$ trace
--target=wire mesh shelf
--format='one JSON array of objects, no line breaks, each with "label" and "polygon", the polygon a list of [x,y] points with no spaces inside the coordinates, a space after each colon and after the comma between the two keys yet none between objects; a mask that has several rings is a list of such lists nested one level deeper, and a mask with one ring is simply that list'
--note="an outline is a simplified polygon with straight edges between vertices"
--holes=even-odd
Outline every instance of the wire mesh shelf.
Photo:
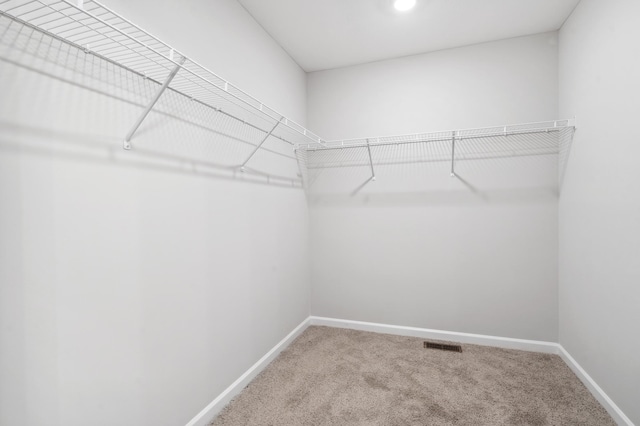
[{"label": "wire mesh shelf", "polygon": [[[321,142],[318,136],[253,97],[121,16],[94,0],[0,0],[0,14],[12,21],[1,28],[2,46],[6,54],[9,48],[20,51],[25,49],[35,33],[50,35],[57,41],[81,49],[87,54],[94,55],[115,65],[136,73],[159,85],[158,98],[164,89],[175,91],[220,113],[225,114],[272,137],[293,145],[304,143]],[[45,45],[40,45],[30,53],[45,58],[51,54]],[[135,125],[127,139],[131,138],[137,127]]]},{"label": "wire mesh shelf", "polygon": [[[388,136],[338,140],[306,144],[298,147],[298,159],[306,165],[304,177],[310,192],[321,192],[326,189],[339,190],[341,181],[347,190],[359,183],[365,182],[355,188],[359,191],[370,182],[378,180],[382,175],[387,182],[416,180],[416,176],[423,175],[425,179],[433,179],[427,174],[436,170],[439,176],[446,175],[461,178],[460,170],[467,176],[473,175],[479,181],[484,180],[499,169],[508,170],[511,177],[520,168],[522,174],[537,175],[537,182],[541,181],[538,171],[544,169],[544,181],[548,183],[552,179],[557,183],[561,182],[568,152],[575,127],[574,119],[570,119],[482,128]],[[477,170],[490,163],[493,171],[481,173]]]},{"label": "wire mesh shelf", "polygon": [[544,133],[560,132],[564,129],[574,127],[574,121],[570,119],[559,120],[480,128],[408,134],[402,135],[382,136],[325,141],[306,143],[299,146],[310,151],[376,146],[450,141],[453,139],[460,140],[482,139],[506,136],[519,136],[534,135]]},{"label": "wire mesh shelf", "polygon": [[[474,160],[491,160],[513,158],[553,157],[561,181],[575,124],[573,120],[561,120],[472,129],[327,141],[279,113],[98,2],[94,0],[0,0],[0,59],[39,72],[94,90],[102,90],[144,110],[135,123],[132,117],[129,133],[123,135],[125,148],[130,148],[129,142],[151,110],[173,117],[191,111],[186,119],[200,127],[206,127],[220,137],[220,145],[240,142],[244,145],[229,167],[261,173],[246,164],[260,151],[273,153],[283,160],[288,156],[266,142],[281,141],[293,146],[301,183],[308,191],[322,175],[325,180],[349,179],[349,173],[366,183],[376,180],[378,174],[395,170],[404,173],[417,164],[446,164],[451,176],[458,176],[456,167]],[[184,106],[190,102],[198,106],[198,110]]]}]

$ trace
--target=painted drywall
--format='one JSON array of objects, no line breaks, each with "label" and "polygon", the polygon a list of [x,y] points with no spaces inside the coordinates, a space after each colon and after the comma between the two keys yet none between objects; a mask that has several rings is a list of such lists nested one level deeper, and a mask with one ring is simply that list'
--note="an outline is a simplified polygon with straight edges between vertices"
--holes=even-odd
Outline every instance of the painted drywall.
[{"label": "painted drywall", "polygon": [[640,58],[637,53],[640,49],[640,3],[632,0],[617,0],[611,1],[583,0],[560,31],[559,63],[560,67],[560,114],[576,115],[578,126],[567,165],[560,201],[560,261],[559,266],[560,342],[565,348],[635,424],[640,424],[639,390],[640,374],[638,327],[640,319],[640,199],[638,192],[640,173],[637,160],[640,155],[640,130],[624,123],[634,123],[640,113]]},{"label": "painted drywall", "polygon": [[[557,185],[555,160],[502,160],[464,163],[458,173],[465,181],[449,178],[448,162],[426,167],[401,166],[365,186],[355,197],[348,193],[356,187],[356,178],[366,179],[369,167],[347,184],[344,179],[326,179],[327,171],[313,182],[310,200],[312,287],[312,315],[527,339],[556,341],[558,328],[557,279]],[[308,125],[329,139],[443,130],[557,119],[557,33],[548,33],[310,74],[308,78]],[[322,181],[320,195],[312,189]]]},{"label": "painted drywall", "polygon": [[[122,139],[157,86],[127,73],[101,65],[100,79],[116,82],[113,87],[65,70],[72,80],[67,83],[4,61],[0,63],[0,355],[0,425],[178,425],[186,423],[309,315],[308,224],[305,196],[301,189],[225,172],[214,163],[245,156],[250,148],[241,142],[225,144],[204,126],[208,112],[185,99],[169,94],[162,97],[157,109],[174,113],[180,120],[153,112],[133,139],[133,151],[122,151]],[[305,75],[235,0],[169,2],[110,0],[107,5],[120,12],[294,119],[305,121]],[[276,173],[288,174],[297,169],[290,146],[270,141],[267,146],[278,153],[255,160]],[[99,62],[90,56],[50,46],[51,58],[72,67],[76,64],[90,70]],[[54,69],[47,61],[29,59],[29,55],[11,56],[37,69]],[[82,84],[103,88],[110,96],[83,88]]]},{"label": "painted drywall", "polygon": [[557,101],[553,97],[557,90],[557,38],[554,32],[460,48],[308,74],[308,126],[327,140],[344,138],[389,135],[499,125],[529,121],[555,119]]},{"label": "painted drywall", "polygon": [[125,0],[107,0],[104,4],[199,63],[207,67],[221,77],[290,118],[304,125],[306,118],[306,74],[291,58],[262,28],[236,0],[190,0],[186,1],[158,0],[129,1]]}]

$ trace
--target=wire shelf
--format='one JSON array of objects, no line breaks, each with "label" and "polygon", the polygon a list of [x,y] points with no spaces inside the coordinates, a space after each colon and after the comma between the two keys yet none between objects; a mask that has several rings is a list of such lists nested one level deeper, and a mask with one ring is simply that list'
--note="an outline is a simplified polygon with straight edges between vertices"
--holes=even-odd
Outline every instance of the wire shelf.
[{"label": "wire shelf", "polygon": [[[167,83],[166,89],[175,91],[218,112],[228,115],[267,134],[277,124],[276,128],[268,135],[293,145],[304,143],[321,142],[320,137],[253,97],[121,16],[94,0],[77,0],[73,2],[66,0],[0,0],[0,14],[12,19],[16,25],[12,30],[11,24],[2,29],[3,46],[21,49],[21,41],[39,31],[51,35],[57,40],[81,49],[87,54],[94,55],[142,76],[160,85]],[[46,55],[46,51],[39,54]]]},{"label": "wire shelf", "polygon": [[[518,169],[537,168],[536,173],[525,172],[531,176],[536,174],[537,181],[561,183],[568,151],[575,128],[574,120],[551,121],[482,128],[377,137],[338,140],[307,144],[298,147],[298,159],[305,164],[305,178],[309,191],[315,192],[327,189],[339,190],[343,181],[346,189],[358,182],[365,182],[358,190],[371,181],[384,179],[388,182],[414,179],[419,175],[426,175],[434,171],[440,176],[461,177],[460,170],[482,181],[500,169],[509,171],[511,178]],[[492,171],[478,172],[482,167],[491,164]],[[543,179],[537,172],[544,168]],[[325,184],[316,184],[319,179]]]},{"label": "wire shelf", "polygon": [[467,129],[398,135],[369,137],[315,142],[302,144],[298,147],[311,151],[388,145],[450,141],[454,138],[459,141],[464,140],[489,138],[494,137],[559,132],[566,128],[573,128],[574,124],[572,119],[558,120],[481,128]]},{"label": "wire shelf", "polygon": [[[343,170],[335,176],[353,173],[370,181],[375,180],[377,171],[410,164],[450,163],[450,175],[456,176],[456,165],[473,160],[490,160],[523,157],[554,157],[561,181],[575,124],[573,120],[561,120],[471,129],[326,141],[230,83],[95,0],[0,0],[0,59],[40,72],[45,69],[49,75],[94,90],[98,90],[145,109],[124,139],[124,147],[129,148],[128,142],[151,110],[173,117],[184,113],[186,101],[211,112],[207,114],[193,110],[187,119],[216,133],[223,144],[242,142],[245,146],[231,163],[244,171],[245,164],[259,152],[275,152],[266,142],[274,139],[293,146],[303,186],[308,189],[328,170]],[[261,173],[248,166],[249,171]]]}]

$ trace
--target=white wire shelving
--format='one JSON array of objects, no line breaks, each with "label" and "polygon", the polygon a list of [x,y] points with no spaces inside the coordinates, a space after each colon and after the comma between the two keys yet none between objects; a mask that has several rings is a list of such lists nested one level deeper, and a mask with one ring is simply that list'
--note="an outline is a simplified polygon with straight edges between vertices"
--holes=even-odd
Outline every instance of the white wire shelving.
[{"label": "white wire shelving", "polygon": [[575,127],[575,119],[558,120],[479,128],[453,130],[424,133],[417,133],[398,135],[367,137],[323,141],[319,143],[306,143],[298,146],[311,151],[364,147],[368,146],[393,145],[409,143],[423,143],[443,141],[476,139],[507,136],[559,132],[565,129]]},{"label": "white wire shelving", "polygon": [[[138,128],[165,90],[172,90],[256,129],[263,133],[264,138],[274,137],[292,145],[304,143],[323,142],[317,135],[258,100],[159,39],[95,0],[0,0],[0,15],[12,19],[12,24],[3,29],[2,37],[5,45],[16,46],[26,34],[40,31],[60,41],[84,50],[86,54],[94,55],[158,83],[159,87],[140,116],[133,120],[131,129],[123,138],[123,148],[131,149],[130,142]],[[264,140],[257,142],[258,149]]]},{"label": "white wire shelving", "polygon": [[[450,175],[456,177],[456,166],[460,161],[558,155],[561,177],[566,157],[566,141],[571,139],[576,121],[571,119],[471,129],[327,141],[276,111],[95,0],[0,0],[0,59],[33,68],[46,66],[54,67],[57,77],[73,74],[69,79],[88,79],[95,86],[111,85],[129,101],[141,106],[142,110],[137,117],[132,117],[128,132],[122,132],[123,148],[131,149],[137,131],[151,111],[162,109],[160,99],[181,99],[194,102],[215,116],[225,116],[210,124],[228,139],[248,143],[244,156],[236,165],[242,172],[258,151],[266,150],[267,140],[283,141],[293,147],[303,185],[307,190],[321,172],[332,169],[359,168],[368,170],[370,182],[376,180],[376,171],[386,166],[436,162],[450,164]],[[141,90],[139,80],[148,82]]]},{"label": "white wire shelving", "polygon": [[484,160],[489,161],[539,157],[553,157],[557,159],[558,171],[558,181],[562,180],[567,153],[575,128],[575,119],[559,120],[480,128],[376,137],[335,140],[304,144],[298,147],[300,160],[305,164],[306,180],[312,184],[320,174],[332,169],[361,169],[367,171],[368,177],[366,182],[376,181],[379,169],[414,164],[447,163],[450,177],[458,177],[457,166],[463,162]]}]

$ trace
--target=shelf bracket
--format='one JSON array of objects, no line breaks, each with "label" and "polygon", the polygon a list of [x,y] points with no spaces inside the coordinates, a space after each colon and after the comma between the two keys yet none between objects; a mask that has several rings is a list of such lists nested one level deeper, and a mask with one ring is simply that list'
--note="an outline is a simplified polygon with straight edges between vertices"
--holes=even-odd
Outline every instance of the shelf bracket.
[{"label": "shelf bracket", "polygon": [[254,149],[244,162],[241,164],[240,169],[243,173],[245,170],[245,166],[261,147],[266,141],[273,133],[276,129],[283,119],[281,118],[265,136],[261,141]]},{"label": "shelf bracket", "polygon": [[183,56],[179,62],[170,73],[162,86],[148,105],[143,112],[126,136],[123,143],[123,148],[127,150],[131,150],[131,145],[130,143],[131,139],[149,113],[153,108],[163,93],[167,88],[180,69],[186,60]]},{"label": "shelf bracket", "polygon": [[452,177],[456,177],[454,166],[455,152],[456,132],[454,131],[452,135],[452,140],[451,159],[451,163],[450,176]]},{"label": "shelf bracket", "polygon": [[371,180],[374,181],[376,180],[375,172],[372,160],[371,150],[370,149],[369,141],[367,138],[367,149],[370,162],[370,166],[372,177],[371,175]]}]

